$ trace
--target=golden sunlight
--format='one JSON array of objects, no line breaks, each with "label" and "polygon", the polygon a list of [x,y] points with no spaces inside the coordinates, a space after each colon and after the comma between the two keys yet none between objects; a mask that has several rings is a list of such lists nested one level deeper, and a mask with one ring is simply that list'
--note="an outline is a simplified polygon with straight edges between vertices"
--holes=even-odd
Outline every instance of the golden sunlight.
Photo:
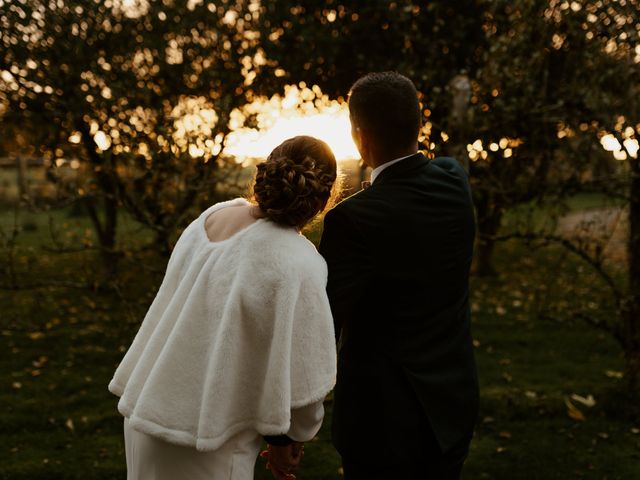
[{"label": "golden sunlight", "polygon": [[620,150],[621,148],[620,142],[618,140],[614,135],[610,134],[605,134],[601,139],[601,144],[605,150],[612,152]]},{"label": "golden sunlight", "polygon": [[[358,159],[360,156],[352,139],[347,104],[336,100],[331,100],[316,86],[309,88],[303,83],[298,86],[293,85],[285,87],[285,96],[276,95],[270,98],[260,98],[253,102],[242,110],[233,112],[231,118],[232,130],[226,142],[225,153],[234,156],[240,161],[255,158],[264,158],[279,144],[286,139],[298,135],[310,135],[321,139],[328,143],[338,160]],[[241,126],[246,119],[251,117],[255,119],[255,129]]]},{"label": "golden sunlight", "polygon": [[637,158],[640,147],[638,141],[635,137],[634,129],[628,126],[622,134],[623,140],[622,145],[620,142],[613,134],[609,133],[605,134],[600,140],[602,147],[607,151],[611,152],[615,159],[622,161],[627,160],[628,156],[633,158]]}]

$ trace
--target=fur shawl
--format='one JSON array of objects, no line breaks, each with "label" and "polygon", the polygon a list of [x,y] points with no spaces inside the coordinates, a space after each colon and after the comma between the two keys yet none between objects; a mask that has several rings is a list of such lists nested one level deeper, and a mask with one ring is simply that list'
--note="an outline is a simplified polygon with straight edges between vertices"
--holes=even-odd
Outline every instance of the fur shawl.
[{"label": "fur shawl", "polygon": [[120,397],[118,409],[135,429],[176,444],[194,447],[201,451],[214,450],[240,431],[252,429],[263,435],[285,434],[290,428],[291,410],[323,399],[335,383],[336,355],[332,317],[326,293],[327,266],[313,245],[295,231],[262,218],[224,241],[210,242],[203,223],[208,215],[221,208],[249,203],[242,198],[214,205],[201,214],[182,234],[171,256],[163,282],[136,336],[109,385],[109,391]]}]

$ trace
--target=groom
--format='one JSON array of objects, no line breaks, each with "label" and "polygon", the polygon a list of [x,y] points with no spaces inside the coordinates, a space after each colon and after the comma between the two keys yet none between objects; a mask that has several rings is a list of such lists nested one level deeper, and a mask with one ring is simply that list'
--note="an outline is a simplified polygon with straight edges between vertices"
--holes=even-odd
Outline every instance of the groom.
[{"label": "groom", "polygon": [[458,479],[467,454],[478,410],[478,388],[470,326],[468,278],[475,230],[473,209],[467,174],[456,160],[444,157],[430,160],[417,150],[421,111],[414,84],[407,78],[395,72],[369,73],[354,84],[348,97],[352,134],[364,162],[373,168],[370,187],[342,201],[326,215],[320,249],[329,266],[328,292],[340,345],[332,424],[333,441],[342,458],[345,480],[402,479]]}]

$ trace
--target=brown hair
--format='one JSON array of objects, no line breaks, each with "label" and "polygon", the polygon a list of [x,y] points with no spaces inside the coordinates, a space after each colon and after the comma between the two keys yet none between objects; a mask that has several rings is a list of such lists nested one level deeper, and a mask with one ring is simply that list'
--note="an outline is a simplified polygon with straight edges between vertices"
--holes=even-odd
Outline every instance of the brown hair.
[{"label": "brown hair", "polygon": [[261,216],[279,224],[302,228],[324,208],[331,196],[333,186],[336,179],[336,159],[330,148],[325,142],[310,136],[297,136],[285,141],[273,150],[264,163],[258,164],[253,191],[254,198],[262,212]]}]

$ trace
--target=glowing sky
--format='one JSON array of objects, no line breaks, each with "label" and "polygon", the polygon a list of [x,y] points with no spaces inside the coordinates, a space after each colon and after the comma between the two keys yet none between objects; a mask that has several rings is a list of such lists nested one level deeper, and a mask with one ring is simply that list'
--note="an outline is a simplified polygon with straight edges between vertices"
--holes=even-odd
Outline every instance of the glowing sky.
[{"label": "glowing sky", "polygon": [[[361,158],[351,137],[351,130],[347,105],[324,96],[317,87],[310,89],[303,86],[287,86],[284,97],[276,96],[269,99],[261,99],[248,106],[246,113],[257,115],[258,129],[237,128],[230,134],[226,144],[225,152],[240,159],[251,158],[264,158],[278,145],[287,138],[299,135],[310,135],[323,140],[329,144],[338,160]],[[237,117],[238,122],[242,119]]]}]

